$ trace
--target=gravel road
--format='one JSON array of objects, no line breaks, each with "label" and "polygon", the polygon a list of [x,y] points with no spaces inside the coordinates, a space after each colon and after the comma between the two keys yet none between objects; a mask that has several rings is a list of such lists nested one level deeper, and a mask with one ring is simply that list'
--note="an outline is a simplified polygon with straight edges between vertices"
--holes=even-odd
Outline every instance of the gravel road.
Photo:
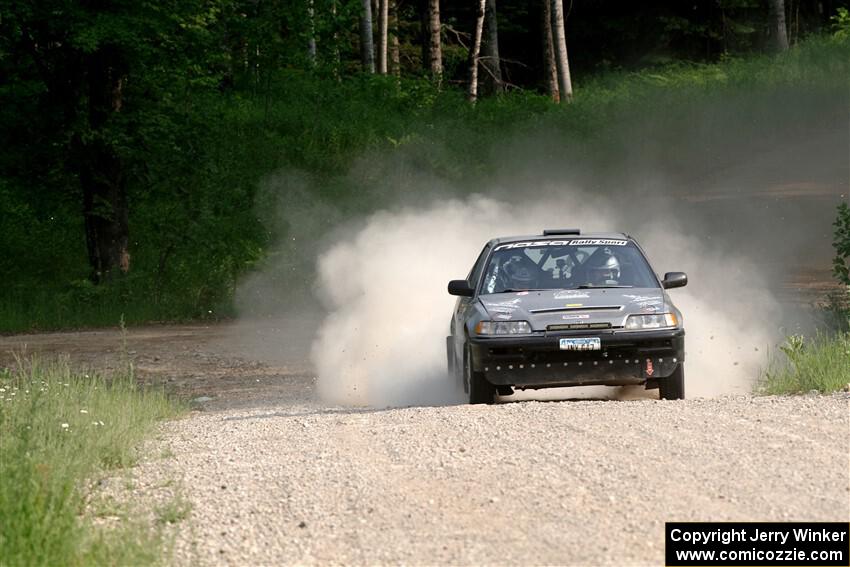
[{"label": "gravel road", "polygon": [[[127,337],[128,350],[145,382],[164,382],[176,391],[201,400],[187,418],[163,424],[159,439],[151,443],[142,462],[129,473],[133,480],[106,484],[113,490],[129,490],[128,498],[166,502],[177,493],[191,504],[191,514],[176,526],[173,563],[209,565],[288,564],[663,564],[664,521],[848,520],[850,516],[850,396],[753,397],[743,396],[673,402],[660,400],[523,402],[490,406],[459,406],[374,410],[328,407],[315,400],[311,369],[277,326],[256,329],[214,325],[132,328]],[[8,352],[27,344],[30,352],[69,352],[76,363],[107,368],[116,364],[120,339],[117,331],[90,331],[0,338],[0,364],[8,363]],[[257,352],[256,336],[267,337],[270,345],[288,345],[277,363]]]},{"label": "gravel road", "polygon": [[492,407],[470,406],[362,411],[292,407],[275,410],[201,413],[167,426],[167,443],[175,457],[145,464],[154,476],[180,475],[193,506],[189,529],[181,530],[175,554],[177,564],[313,564],[663,564],[663,527],[665,521],[849,520],[848,473],[850,430],[847,395],[824,397],[742,397],[674,402],[653,400],[637,401],[519,402]]}]

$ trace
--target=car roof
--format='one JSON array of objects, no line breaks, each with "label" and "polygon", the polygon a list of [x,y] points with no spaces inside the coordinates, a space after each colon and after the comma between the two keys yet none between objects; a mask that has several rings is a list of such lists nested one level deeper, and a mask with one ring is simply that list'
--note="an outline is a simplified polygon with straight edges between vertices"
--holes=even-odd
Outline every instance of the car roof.
[{"label": "car roof", "polygon": [[505,236],[492,239],[489,244],[494,245],[509,243],[526,241],[545,240],[602,239],[620,239],[633,240],[630,236],[624,233],[614,232],[592,232],[586,233],[582,232],[581,234],[554,234],[544,235],[540,234],[536,235]]}]

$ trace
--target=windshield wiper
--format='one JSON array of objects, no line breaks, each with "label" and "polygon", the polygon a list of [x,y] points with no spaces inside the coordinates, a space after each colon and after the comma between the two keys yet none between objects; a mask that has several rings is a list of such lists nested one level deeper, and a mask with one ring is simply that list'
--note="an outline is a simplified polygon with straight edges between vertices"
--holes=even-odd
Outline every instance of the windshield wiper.
[{"label": "windshield wiper", "polygon": [[497,293],[513,293],[517,292],[536,291],[548,291],[550,290],[546,289],[522,288],[509,288],[502,290]]},{"label": "windshield wiper", "polygon": [[600,285],[584,284],[579,286],[575,289],[588,289],[609,288],[632,288],[635,286],[625,285]]}]

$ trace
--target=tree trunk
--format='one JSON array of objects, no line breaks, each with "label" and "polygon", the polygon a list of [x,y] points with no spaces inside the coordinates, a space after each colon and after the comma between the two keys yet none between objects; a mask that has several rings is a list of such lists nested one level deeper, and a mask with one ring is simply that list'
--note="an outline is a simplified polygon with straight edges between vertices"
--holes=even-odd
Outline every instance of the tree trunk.
[{"label": "tree trunk", "polygon": [[572,97],[572,89],[567,50],[566,43],[563,7],[563,0],[551,0],[551,11],[553,42],[555,59],[557,70],[560,98],[560,102],[569,102]]},{"label": "tree trunk", "polygon": [[486,12],[485,16],[486,32],[486,39],[483,44],[484,59],[482,60],[482,64],[485,74],[483,82],[488,93],[500,93],[505,91],[501,69],[498,41],[498,25],[496,11],[496,0],[486,0]]},{"label": "tree trunk", "polygon": [[551,5],[550,0],[542,0],[541,13],[541,31],[543,56],[544,78],[547,93],[554,102],[558,103],[560,100],[558,84],[558,76],[555,60],[552,30]]},{"label": "tree trunk", "polygon": [[331,11],[333,23],[332,44],[331,54],[333,65],[333,73],[334,79],[340,82],[342,74],[342,67],[340,46],[337,16],[338,13],[337,0],[331,0]]},{"label": "tree trunk", "polygon": [[485,16],[485,6],[486,0],[478,0],[478,8],[473,43],[470,48],[469,65],[470,66],[468,92],[468,100],[474,104],[478,97],[478,70],[479,56],[483,31],[483,27]]},{"label": "tree trunk", "polygon": [[121,110],[123,102],[123,89],[127,75],[127,66],[123,56],[118,49],[110,46],[102,46],[87,57],[86,70],[88,109],[88,134],[75,138],[75,145],[78,152],[78,170],[83,196],[83,208],[87,248],[92,282],[101,283],[114,275],[117,269],[125,273],[129,270],[130,256],[128,250],[129,235],[128,220],[128,205],[123,162],[111,142],[107,128],[109,119]]},{"label": "tree trunk", "polygon": [[789,45],[785,17],[785,9],[784,0],[770,0],[770,16],[771,24],[770,29],[773,36],[774,49],[781,52],[788,50]]},{"label": "tree trunk", "polygon": [[309,30],[308,45],[308,60],[311,66],[315,66],[317,62],[317,49],[315,27],[314,0],[307,0],[307,10]]},{"label": "tree trunk", "polygon": [[397,77],[401,77],[400,57],[399,32],[398,7],[397,0],[390,0],[390,43],[389,48],[390,56],[390,72]]},{"label": "tree trunk", "polygon": [[417,13],[419,20],[419,40],[421,63],[421,68],[424,74],[430,75],[430,33],[429,10],[430,0],[417,0],[416,5]]},{"label": "tree trunk", "polygon": [[379,23],[378,46],[378,73],[386,75],[388,71],[388,31],[389,9],[389,0],[379,0]]},{"label": "tree trunk", "polygon": [[440,5],[439,0],[429,0],[428,8],[429,22],[429,54],[430,70],[432,78],[439,84],[442,79],[443,68],[442,63],[441,36]]},{"label": "tree trunk", "polygon": [[360,38],[361,60],[364,71],[374,75],[375,71],[372,20],[372,9],[370,0],[362,0],[362,9],[360,21]]}]

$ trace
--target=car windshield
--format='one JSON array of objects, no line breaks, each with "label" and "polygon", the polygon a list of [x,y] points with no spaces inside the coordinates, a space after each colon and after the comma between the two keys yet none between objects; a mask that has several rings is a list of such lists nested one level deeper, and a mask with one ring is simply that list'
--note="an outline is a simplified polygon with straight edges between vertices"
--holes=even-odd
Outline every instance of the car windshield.
[{"label": "car windshield", "polygon": [[599,288],[612,287],[628,287],[649,288],[658,287],[658,283],[643,255],[631,241],[615,239],[576,239],[564,241],[539,241],[514,243],[498,246],[488,259],[481,294],[489,294],[528,290]]}]

